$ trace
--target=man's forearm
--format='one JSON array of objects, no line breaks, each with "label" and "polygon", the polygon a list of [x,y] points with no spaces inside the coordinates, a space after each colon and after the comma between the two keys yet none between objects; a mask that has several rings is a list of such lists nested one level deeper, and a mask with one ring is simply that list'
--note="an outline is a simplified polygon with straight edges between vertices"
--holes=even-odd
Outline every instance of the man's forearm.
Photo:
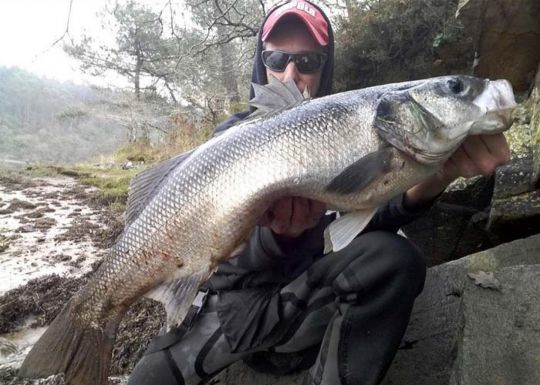
[{"label": "man's forearm", "polygon": [[447,188],[450,183],[456,179],[452,178],[449,178],[436,174],[425,181],[409,189],[405,194],[404,205],[409,208],[420,207],[424,206],[430,203]]}]

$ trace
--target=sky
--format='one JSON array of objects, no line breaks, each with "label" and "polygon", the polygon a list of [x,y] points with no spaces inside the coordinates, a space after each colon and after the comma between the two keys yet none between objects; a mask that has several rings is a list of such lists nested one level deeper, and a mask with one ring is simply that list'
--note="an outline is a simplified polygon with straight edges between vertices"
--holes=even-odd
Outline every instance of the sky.
[{"label": "sky", "polygon": [[[83,74],[78,68],[78,62],[63,52],[61,41],[52,47],[53,43],[63,35],[66,28],[70,6],[70,0],[0,0],[0,66],[17,66],[41,76],[62,81],[71,81],[81,84],[97,84],[103,86],[127,86],[121,78],[112,74],[102,79]],[[70,19],[69,32],[73,38],[78,38],[83,32],[96,38],[111,39],[101,27],[99,18],[96,14],[111,0],[73,0]],[[151,7],[163,6],[166,0],[150,0],[145,2]]]}]

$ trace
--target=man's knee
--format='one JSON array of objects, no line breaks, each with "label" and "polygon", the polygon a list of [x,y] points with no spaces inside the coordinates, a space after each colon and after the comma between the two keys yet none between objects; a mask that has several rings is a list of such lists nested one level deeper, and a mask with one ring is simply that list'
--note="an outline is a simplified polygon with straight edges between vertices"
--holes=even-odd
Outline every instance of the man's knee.
[{"label": "man's knee", "polygon": [[335,291],[341,294],[352,293],[359,293],[363,291],[386,290],[390,288],[401,291],[408,291],[415,296],[422,290],[426,272],[425,260],[416,246],[403,237],[389,232],[376,231],[363,234],[352,242],[347,252],[357,255],[336,278],[333,284]]},{"label": "man's knee", "polygon": [[404,276],[415,281],[424,282],[426,271],[426,262],[421,252],[415,245],[405,238],[399,235],[393,233],[377,231],[365,235],[369,238],[364,242],[369,242],[374,249],[373,256],[378,259],[383,269],[388,270],[391,275],[398,276]]},{"label": "man's knee", "polygon": [[171,357],[167,357],[164,349],[156,352],[146,355],[138,362],[130,376],[127,385],[146,385],[150,384],[171,385],[176,385],[185,383],[177,367],[171,369]]}]

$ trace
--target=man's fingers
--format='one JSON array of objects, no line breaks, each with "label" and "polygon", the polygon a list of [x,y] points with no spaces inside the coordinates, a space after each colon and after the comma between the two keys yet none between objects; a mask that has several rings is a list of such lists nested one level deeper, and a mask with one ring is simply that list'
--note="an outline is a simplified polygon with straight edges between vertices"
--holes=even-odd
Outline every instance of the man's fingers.
[{"label": "man's fingers", "polygon": [[289,197],[278,199],[272,206],[270,210],[271,210],[273,214],[272,222],[270,226],[273,231],[278,234],[282,234],[287,231],[290,226],[292,211],[293,198]]},{"label": "man's fingers", "polygon": [[471,136],[463,143],[462,147],[470,160],[466,167],[467,170],[470,174],[472,171],[472,176],[481,174],[487,176],[492,174],[497,164],[493,156],[480,136]]},{"label": "man's fingers", "polygon": [[473,161],[464,150],[463,145],[452,155],[451,160],[456,171],[457,176],[471,177],[477,175],[477,171]]},{"label": "man's fingers", "polygon": [[510,150],[505,136],[501,133],[502,134],[490,135],[483,135],[479,136],[488,150],[496,160],[498,166],[506,163],[510,161]]},{"label": "man's fingers", "polygon": [[286,197],[275,201],[261,219],[258,223],[270,227],[274,233],[292,238],[300,236],[304,231],[317,225],[324,211],[325,206],[323,203],[310,200],[310,199],[298,197]]},{"label": "man's fingers", "polygon": [[309,212],[310,208],[309,201],[305,198],[294,197],[292,200],[292,213],[290,223],[290,229],[293,233],[302,232],[306,229],[306,224],[309,220]]}]

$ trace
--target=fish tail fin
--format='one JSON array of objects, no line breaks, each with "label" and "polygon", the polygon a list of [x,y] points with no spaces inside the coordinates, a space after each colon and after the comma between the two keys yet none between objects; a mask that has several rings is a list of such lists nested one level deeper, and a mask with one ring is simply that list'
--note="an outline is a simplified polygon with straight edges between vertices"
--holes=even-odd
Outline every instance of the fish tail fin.
[{"label": "fish tail fin", "polygon": [[19,377],[36,378],[47,377],[54,374],[64,373],[66,384],[73,385],[102,385],[107,383],[113,345],[118,322],[111,323],[112,327],[104,329],[84,325],[79,321],[73,319],[70,305],[68,303],[31,350],[26,357],[19,371]]}]

